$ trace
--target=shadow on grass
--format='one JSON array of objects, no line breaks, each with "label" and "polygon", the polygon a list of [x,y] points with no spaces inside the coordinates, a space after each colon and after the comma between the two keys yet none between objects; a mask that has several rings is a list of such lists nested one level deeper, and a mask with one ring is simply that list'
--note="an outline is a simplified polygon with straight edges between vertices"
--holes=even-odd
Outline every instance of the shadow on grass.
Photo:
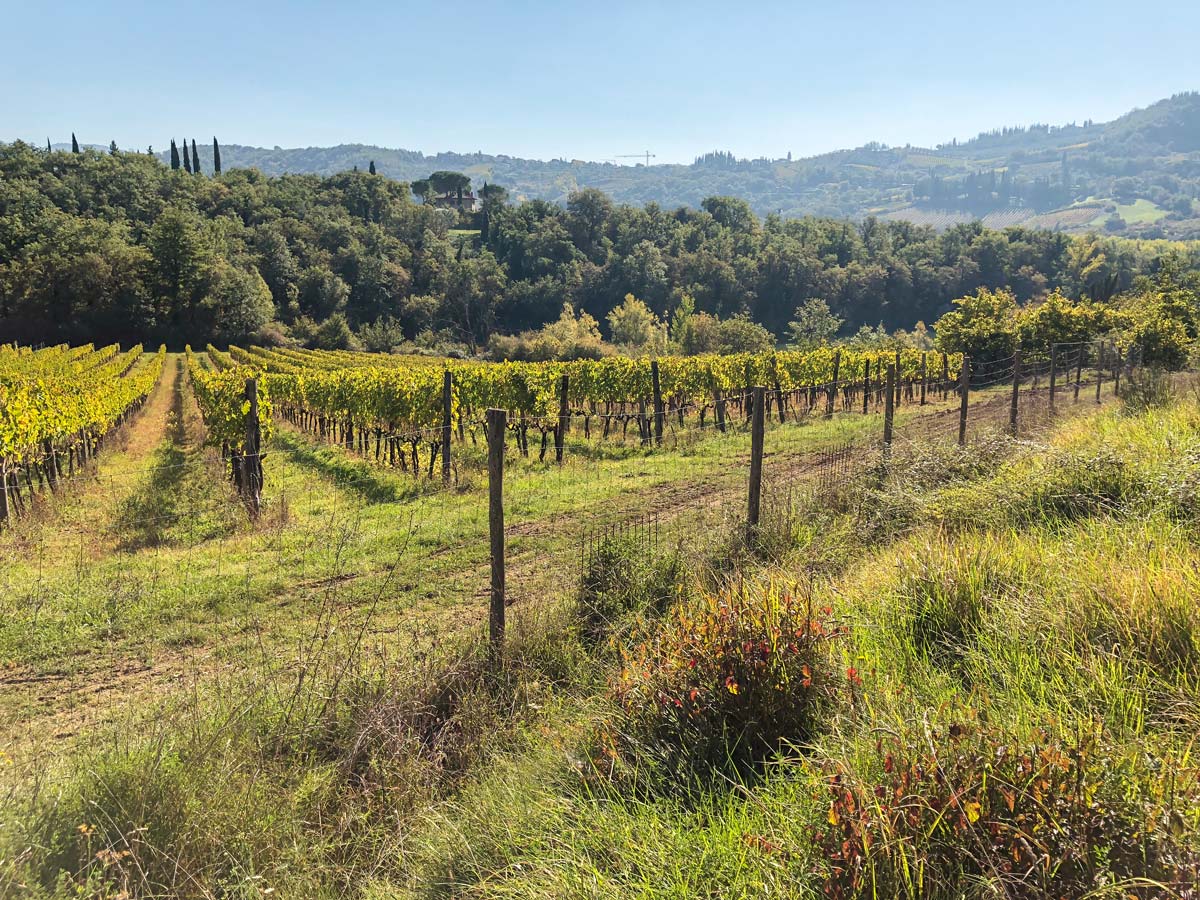
[{"label": "shadow on grass", "polygon": [[178,365],[172,387],[173,397],[168,420],[167,441],[154,452],[149,479],[119,505],[114,524],[119,536],[118,549],[128,552],[146,548],[184,543],[196,543],[232,532],[236,524],[229,511],[203,501],[210,500],[214,482],[204,463],[200,448],[188,448],[185,420],[184,367]]},{"label": "shadow on grass", "polygon": [[302,437],[279,429],[272,438],[275,451],[287,454],[287,458],[300,467],[316,473],[339,487],[356,493],[369,503],[387,503],[413,499],[441,489],[441,481],[423,476],[415,479],[400,472],[381,470],[371,462],[352,458],[340,448],[312,445]]}]

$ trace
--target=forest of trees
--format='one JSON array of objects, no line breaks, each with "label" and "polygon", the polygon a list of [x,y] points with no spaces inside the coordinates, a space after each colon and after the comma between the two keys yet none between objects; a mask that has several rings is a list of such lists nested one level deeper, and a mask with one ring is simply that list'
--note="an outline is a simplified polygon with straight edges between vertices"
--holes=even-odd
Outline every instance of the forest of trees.
[{"label": "forest of trees", "polygon": [[1162,247],[1110,238],[964,225],[941,233],[902,222],[759,218],[741,198],[709,197],[696,208],[620,205],[595,189],[574,192],[563,205],[538,200],[514,203],[496,183],[480,188],[481,209],[461,212],[418,201],[409,184],[366,172],[274,176],[228,166],[218,175],[193,142],[181,145],[194,171],[169,167],[148,153],[47,151],[20,142],[0,145],[0,341],[165,341],[172,344],[258,340],[338,345],[359,338],[378,348],[406,340],[478,351],[498,334],[512,334],[563,321],[564,309],[612,327],[611,315],[631,295],[664,324],[685,308],[724,323],[729,341],[751,320],[784,341],[799,307],[820,299],[847,335],[864,327],[907,328],[937,320],[959,298],[982,289],[1008,288],[1022,302],[1056,289],[1071,297],[1108,297],[1131,286],[1138,275],[1155,271]]}]

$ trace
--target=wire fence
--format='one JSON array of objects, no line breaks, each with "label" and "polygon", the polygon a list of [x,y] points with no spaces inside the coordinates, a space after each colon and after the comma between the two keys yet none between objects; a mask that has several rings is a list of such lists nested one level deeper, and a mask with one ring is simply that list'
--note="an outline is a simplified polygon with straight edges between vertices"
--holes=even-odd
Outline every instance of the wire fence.
[{"label": "wire fence", "polygon": [[[447,482],[422,454],[418,472],[376,462],[374,445],[330,446],[283,422],[263,456],[266,478],[261,513],[255,520],[228,482],[216,449],[162,453],[145,466],[103,457],[55,494],[31,494],[31,512],[0,535],[0,588],[6,612],[0,619],[0,639],[33,663],[104,647],[132,649],[146,642],[181,652],[209,641],[209,627],[234,636],[267,617],[284,636],[310,626],[314,609],[334,596],[341,609],[374,609],[379,635],[398,633],[409,615],[434,623],[441,632],[479,628],[489,603],[490,528],[486,489],[486,434],[473,446],[466,427]],[[727,407],[724,433],[697,409],[664,425],[662,443],[611,442],[573,426],[562,463],[526,447],[514,430],[505,433],[504,535],[507,568],[506,605],[529,610],[561,595],[572,571],[584,572],[607,542],[620,539],[654,554],[685,543],[709,554],[745,534],[752,428],[741,402]],[[793,393],[765,408],[762,454],[763,516],[780,521],[833,495],[882,464],[886,397],[859,382],[859,392]],[[967,402],[967,440],[1010,428],[1015,370],[1018,437],[1031,438],[1057,418],[1095,408],[1116,380],[1095,348],[1062,347],[1052,394],[1047,360],[1003,358],[973,371]],[[895,412],[891,448],[957,441],[963,407],[953,388],[939,383],[920,404],[920,387]],[[17,676],[0,672],[0,685]]]}]

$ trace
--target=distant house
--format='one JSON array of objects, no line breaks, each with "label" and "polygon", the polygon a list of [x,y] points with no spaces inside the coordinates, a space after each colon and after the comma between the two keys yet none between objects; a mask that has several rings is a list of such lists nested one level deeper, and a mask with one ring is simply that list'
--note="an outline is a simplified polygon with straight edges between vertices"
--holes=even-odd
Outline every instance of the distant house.
[{"label": "distant house", "polygon": [[478,199],[472,190],[467,190],[462,193],[461,199],[456,192],[448,192],[435,196],[432,204],[444,208],[460,209],[470,212],[477,210]]}]

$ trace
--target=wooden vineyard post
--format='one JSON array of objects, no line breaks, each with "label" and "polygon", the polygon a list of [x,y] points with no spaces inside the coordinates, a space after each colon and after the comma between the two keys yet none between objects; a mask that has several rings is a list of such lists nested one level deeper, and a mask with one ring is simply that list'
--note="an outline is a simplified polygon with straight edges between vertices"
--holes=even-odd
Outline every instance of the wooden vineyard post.
[{"label": "wooden vineyard post", "polygon": [[834,412],[835,402],[838,386],[840,367],[840,350],[835,350],[833,358],[833,362],[832,381],[828,393],[826,407],[826,418],[832,417]]},{"label": "wooden vineyard post", "polygon": [[948,354],[944,352],[941,354],[942,360],[941,394],[944,401],[947,398],[949,390],[949,377]]},{"label": "wooden vineyard post", "polygon": [[715,411],[717,426],[718,430],[723,434],[726,430],[725,400],[722,392],[719,388],[715,388],[714,393]]},{"label": "wooden vineyard post", "polygon": [[1050,350],[1049,391],[1049,413],[1052,418],[1055,414],[1055,396],[1057,372],[1057,344],[1052,342]]},{"label": "wooden vineyard post", "polygon": [[488,409],[486,413],[488,452],[490,552],[491,580],[489,622],[489,639],[490,653],[493,661],[498,660],[502,652],[505,628],[505,550],[503,490],[504,439],[506,427],[506,411],[502,409]]},{"label": "wooden vineyard post", "polygon": [[883,446],[885,456],[889,454],[893,438],[893,432],[897,376],[897,370],[894,364],[889,363],[886,372],[886,390],[884,414]]},{"label": "wooden vineyard post", "polygon": [[901,403],[901,382],[902,384],[901,373],[902,369],[901,364],[901,352],[898,348],[895,352],[894,366],[895,370],[894,375],[894,389],[895,395],[894,404],[897,408]]},{"label": "wooden vineyard post", "polygon": [[6,525],[10,523],[11,519],[9,496],[9,490],[8,467],[7,460],[0,467],[0,524]]},{"label": "wooden vineyard post", "polygon": [[868,403],[870,391],[870,359],[864,360],[863,383],[863,389],[862,412],[865,416],[868,412]]},{"label": "wooden vineyard post", "polygon": [[920,373],[921,377],[920,400],[919,402],[921,406],[926,405],[926,398],[928,378],[927,375],[927,352],[923,352],[921,358]]},{"label": "wooden vineyard post", "polygon": [[1080,345],[1077,358],[1074,385],[1074,391],[1073,402],[1077,403],[1079,399],[1083,363],[1084,347]]},{"label": "wooden vineyard post", "polygon": [[651,360],[652,393],[654,410],[654,438],[656,446],[662,444],[664,414],[660,379],[659,364],[657,360]]},{"label": "wooden vineyard post", "polygon": [[441,437],[442,444],[441,449],[442,478],[444,483],[449,483],[451,478],[451,452],[450,448],[452,421],[452,375],[448,368],[444,373],[442,395],[442,403],[443,411]]},{"label": "wooden vineyard post", "polygon": [[763,451],[765,432],[765,406],[764,399],[765,389],[761,387],[753,387],[753,402],[748,507],[748,528],[751,536],[759,521],[760,513]]},{"label": "wooden vineyard post", "polygon": [[1014,351],[1013,364],[1012,387],[1009,415],[1009,432],[1015,438],[1018,433],[1019,390],[1021,374],[1022,354],[1020,350]]},{"label": "wooden vineyard post", "polygon": [[1096,384],[1095,402],[1100,405],[1101,401],[1101,393],[1103,377],[1103,365],[1106,343],[1102,340],[1099,344],[1096,366],[1096,371],[1097,375]]},{"label": "wooden vineyard post", "polygon": [[964,354],[962,358],[959,381],[960,399],[958,445],[962,446],[966,444],[967,422],[970,382],[970,358]]},{"label": "wooden vineyard post", "polygon": [[1119,396],[1119,389],[1121,372],[1123,361],[1119,347],[1114,346],[1114,362],[1112,367],[1113,381],[1113,396]]},{"label": "wooden vineyard post", "polygon": [[245,420],[245,435],[242,456],[243,483],[246,499],[254,516],[259,515],[261,508],[262,468],[261,461],[261,432],[256,378],[249,378],[245,385],[245,398],[248,405]]},{"label": "wooden vineyard post", "polygon": [[558,423],[555,436],[555,446],[556,462],[561,465],[564,455],[565,435],[569,427],[570,414],[568,394],[569,388],[569,377],[566,373],[560,377],[559,392],[559,408]]}]

